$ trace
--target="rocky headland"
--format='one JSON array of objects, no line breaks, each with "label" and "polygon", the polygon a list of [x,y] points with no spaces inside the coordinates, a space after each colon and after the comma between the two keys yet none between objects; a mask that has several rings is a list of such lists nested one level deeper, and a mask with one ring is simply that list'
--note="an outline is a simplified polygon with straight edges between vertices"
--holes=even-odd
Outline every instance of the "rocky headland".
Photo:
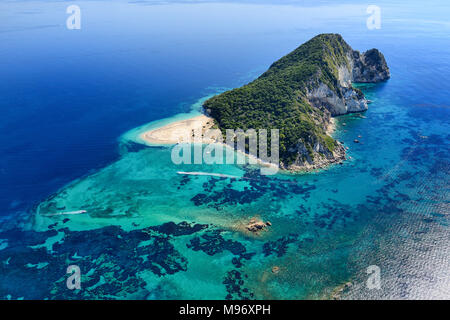
[{"label": "rocky headland", "polygon": [[356,112],[362,112],[368,109],[368,102],[361,90],[353,87],[351,83],[371,83],[384,81],[390,78],[389,69],[382,53],[375,48],[362,53],[351,48],[339,34],[322,34],[313,38],[271,65],[269,69],[254,81],[242,87],[225,92],[211,98],[204,103],[205,112],[214,119],[218,127],[224,134],[226,129],[280,129],[280,168],[294,171],[323,168],[333,163],[341,162],[346,158],[344,146],[330,136],[331,117]]}]

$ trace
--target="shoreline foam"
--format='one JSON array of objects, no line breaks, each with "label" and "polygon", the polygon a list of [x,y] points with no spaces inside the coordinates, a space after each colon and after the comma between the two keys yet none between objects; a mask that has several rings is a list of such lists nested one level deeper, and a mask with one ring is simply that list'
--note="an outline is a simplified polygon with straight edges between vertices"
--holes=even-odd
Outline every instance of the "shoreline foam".
[{"label": "shoreline foam", "polygon": [[[172,145],[185,142],[192,142],[192,133],[201,131],[202,135],[206,130],[211,129],[214,125],[214,119],[204,114],[200,114],[187,119],[178,120],[171,122],[159,127],[153,128],[143,131],[138,134],[138,138],[142,143],[150,145]],[[288,169],[279,167],[279,171],[287,173],[309,173],[325,169],[336,162],[327,162],[322,165],[306,166],[302,168]],[[336,121],[334,118],[330,118],[330,122],[327,127],[326,133],[331,136],[336,130]],[[267,166],[273,166],[274,164],[266,162],[247,153],[242,153],[248,158],[252,158],[258,165]],[[206,144],[219,143],[213,139],[203,140],[202,143]],[[231,147],[224,143],[220,143],[225,147]],[[238,150],[234,150],[235,152],[239,152]]]}]

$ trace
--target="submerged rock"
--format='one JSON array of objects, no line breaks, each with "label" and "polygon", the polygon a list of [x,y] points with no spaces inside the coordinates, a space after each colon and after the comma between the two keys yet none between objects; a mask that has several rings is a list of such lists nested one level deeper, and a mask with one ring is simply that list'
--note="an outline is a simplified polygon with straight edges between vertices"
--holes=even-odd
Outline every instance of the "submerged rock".
[{"label": "submerged rock", "polygon": [[248,231],[255,233],[259,232],[265,229],[266,227],[271,225],[270,221],[269,224],[266,223],[261,220],[257,220],[256,218],[252,218],[249,222],[246,227]]}]

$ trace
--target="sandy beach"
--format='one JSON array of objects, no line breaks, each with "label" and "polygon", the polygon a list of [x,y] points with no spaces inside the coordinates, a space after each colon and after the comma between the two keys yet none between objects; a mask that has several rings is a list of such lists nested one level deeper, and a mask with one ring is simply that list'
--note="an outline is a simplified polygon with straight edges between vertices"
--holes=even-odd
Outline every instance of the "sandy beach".
[{"label": "sandy beach", "polygon": [[190,141],[193,132],[198,132],[201,130],[202,134],[213,126],[214,122],[213,118],[209,117],[205,115],[201,115],[192,118],[171,123],[162,127],[144,132],[140,136],[141,139],[151,144],[176,144],[182,142]]},{"label": "sandy beach", "polygon": [[[224,148],[232,148],[221,141],[218,141],[214,133],[208,137],[203,136],[206,130],[210,129],[214,124],[214,119],[205,115],[201,115],[188,119],[174,122],[159,128],[154,129],[143,132],[139,137],[146,142],[153,145],[176,144],[184,142],[190,143],[195,142],[192,136],[194,132],[196,133],[201,131],[202,135],[202,144],[220,143]],[[242,154],[249,159],[251,159],[250,163],[254,164],[258,164],[264,167],[274,168],[277,172],[279,168],[278,164],[273,164],[262,160],[249,154],[236,151]]]},{"label": "sandy beach", "polygon": [[326,130],[326,134],[330,135],[331,137],[332,135],[336,129],[336,122],[335,118],[331,117],[330,119],[330,123],[328,125]]},{"label": "sandy beach", "polygon": [[[203,134],[214,125],[214,119],[205,115],[201,115],[189,119],[173,122],[162,127],[146,131],[140,135],[140,138],[150,144],[175,144],[183,142],[192,142],[192,133],[201,131]],[[336,120],[332,117],[326,131],[327,135],[332,135],[336,128]],[[203,143],[206,143],[217,142],[204,140]]]},{"label": "sandy beach", "polygon": [[[192,118],[174,122],[161,127],[143,132],[138,136],[144,141],[153,145],[167,145],[176,144],[184,142],[190,143],[195,142],[193,137],[194,131],[196,135],[201,131],[202,139],[201,143],[207,144],[219,142],[216,139],[206,138],[203,136],[206,130],[211,129],[214,124],[214,119],[205,115],[200,115]],[[272,167],[274,164],[269,163],[246,153],[242,154],[253,161],[250,163],[262,165],[264,167]],[[336,129],[336,121],[334,118],[330,118],[330,122],[326,129],[326,133],[331,136]],[[295,172],[302,171],[310,171],[318,168],[311,166],[312,167],[306,166],[306,167],[298,170],[294,170]],[[229,146],[222,142],[220,143],[225,147],[229,148]],[[279,166],[276,164],[274,168],[279,169]]]}]

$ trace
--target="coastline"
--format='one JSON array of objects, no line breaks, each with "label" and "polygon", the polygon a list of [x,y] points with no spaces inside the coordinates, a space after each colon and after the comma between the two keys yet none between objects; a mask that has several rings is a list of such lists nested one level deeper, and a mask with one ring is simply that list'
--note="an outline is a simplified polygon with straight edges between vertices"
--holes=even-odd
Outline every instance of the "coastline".
[{"label": "coastline", "polygon": [[[329,168],[333,165],[337,165],[338,164],[342,165],[344,160],[347,160],[346,151],[342,144],[336,140],[338,144],[335,151],[333,151],[334,158],[331,159],[325,158],[318,159],[315,163],[311,164],[307,163],[306,165],[300,166],[292,165],[286,170],[293,174],[304,173],[318,172]],[[337,129],[336,118],[330,116],[330,121],[327,125],[326,130],[325,129],[326,134],[334,138],[333,136]]]},{"label": "coastline", "polygon": [[[151,129],[140,134],[139,138],[148,143],[154,145],[168,145],[191,141],[192,133],[201,131],[203,133],[214,125],[214,119],[205,115],[199,115],[188,119],[175,121],[158,128]],[[205,142],[209,144],[209,141]]]},{"label": "coastline", "polygon": [[327,126],[326,131],[325,129],[326,134],[332,136],[333,134],[336,130],[336,119],[332,117],[330,117],[330,122]]},{"label": "coastline", "polygon": [[[203,136],[205,131],[212,128],[214,124],[214,119],[203,114],[201,115],[196,115],[188,119],[176,120],[162,126],[149,129],[138,134],[137,141],[141,141],[145,144],[155,146],[173,145],[185,142],[192,142],[192,133],[201,131]],[[201,140],[203,144],[221,144],[223,147],[231,149],[235,152],[243,155],[256,164],[266,167],[271,167],[275,165],[273,164],[262,160],[247,153],[236,150],[223,142],[219,142],[213,137]],[[280,167],[279,170],[283,170]]]},{"label": "coastline", "polygon": [[[180,119],[176,116],[172,118],[164,119],[157,122],[164,125],[161,126],[152,126],[144,130],[139,131],[135,141],[153,146],[161,146],[174,145],[180,143],[192,141],[192,134],[195,132],[202,132],[202,136],[205,131],[212,128],[215,122],[213,118],[206,115],[197,113],[188,118],[182,118]],[[281,173],[290,174],[298,174],[315,172],[329,168],[332,164],[342,164],[342,161],[346,159],[344,148],[339,148],[337,152],[336,159],[323,159],[316,164],[303,166],[286,168],[281,165],[278,168]],[[274,164],[266,162],[247,153],[233,149],[233,151],[241,153],[249,159],[252,159],[254,163],[263,166],[274,166]],[[336,130],[336,121],[332,116],[326,130],[326,134],[331,136]],[[213,137],[202,141],[203,144],[208,144],[219,143],[228,148],[232,148],[225,143],[219,142]],[[168,123],[166,122],[170,119],[174,120]]]}]

